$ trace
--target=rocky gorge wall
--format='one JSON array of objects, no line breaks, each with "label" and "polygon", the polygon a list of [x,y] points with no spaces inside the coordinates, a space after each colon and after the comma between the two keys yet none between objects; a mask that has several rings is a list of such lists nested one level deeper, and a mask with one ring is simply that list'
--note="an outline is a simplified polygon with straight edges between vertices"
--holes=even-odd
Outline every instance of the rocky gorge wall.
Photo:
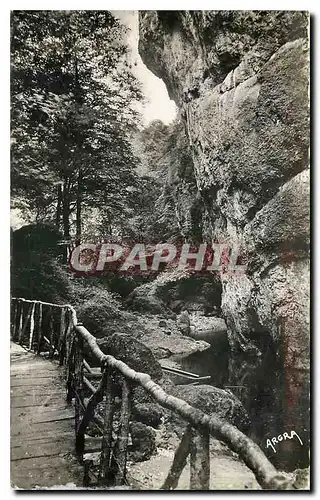
[{"label": "rocky gorge wall", "polygon": [[[309,76],[308,15],[300,12],[192,11],[141,11],[140,16],[140,32],[139,51],[146,66],[166,83],[169,94],[179,108],[191,148],[199,209],[202,238],[206,241],[228,242],[242,247],[247,263],[247,272],[241,276],[223,275],[221,305],[223,316],[227,324],[231,356],[230,383],[244,384],[250,373],[267,373],[268,364],[282,368],[283,378],[275,380],[275,390],[282,394],[275,412],[281,413],[281,428],[262,429],[266,439],[274,436],[267,432],[297,432],[305,444],[308,440],[309,419],[308,408],[309,364],[309,172],[308,168],[309,124],[308,80]],[[280,445],[283,452],[301,456],[300,443],[286,441]],[[250,396],[258,407],[261,394],[251,383]],[[179,210],[188,211],[188,206],[178,202]]]}]

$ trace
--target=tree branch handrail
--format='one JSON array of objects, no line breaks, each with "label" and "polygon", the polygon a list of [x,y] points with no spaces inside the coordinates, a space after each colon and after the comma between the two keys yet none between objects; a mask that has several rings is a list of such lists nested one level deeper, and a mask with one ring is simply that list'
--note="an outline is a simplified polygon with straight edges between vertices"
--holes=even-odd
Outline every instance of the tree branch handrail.
[{"label": "tree branch handrail", "polygon": [[[99,347],[96,339],[78,320],[74,307],[69,304],[60,305],[47,302],[17,298],[11,298],[17,304],[14,313],[14,331],[17,322],[16,313],[18,309],[23,316],[23,308],[17,309],[18,303],[39,304],[43,306],[53,307],[69,311],[71,323],[78,339],[77,344],[85,342],[91,353],[100,364],[102,376],[107,372],[117,371],[125,378],[124,383],[130,382],[141,386],[161,406],[174,412],[184,419],[187,423],[199,433],[203,435],[207,433],[223,442],[232,450],[237,453],[242,460],[253,472],[257,480],[263,489],[278,490],[292,489],[291,482],[286,475],[279,472],[271,463],[257,444],[250,439],[237,428],[215,415],[210,416],[181,399],[166,393],[147,373],[137,372],[131,368],[124,362],[104,353]],[[91,401],[100,400],[101,383],[91,397]],[[91,393],[94,388],[82,373],[82,383],[89,387]],[[88,411],[93,414],[93,407],[91,403]],[[80,421],[81,432],[86,426]],[[83,368],[83,360],[80,364]],[[87,419],[88,415],[82,417]]]}]

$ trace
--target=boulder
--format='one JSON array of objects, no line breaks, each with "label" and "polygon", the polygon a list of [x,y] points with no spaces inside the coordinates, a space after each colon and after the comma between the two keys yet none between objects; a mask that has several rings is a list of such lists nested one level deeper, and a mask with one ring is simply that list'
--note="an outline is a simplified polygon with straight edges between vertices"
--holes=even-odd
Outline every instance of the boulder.
[{"label": "boulder", "polygon": [[139,319],[140,327],[140,332],[139,339],[151,349],[156,359],[161,359],[165,358],[186,356],[195,353],[207,351],[211,346],[205,341],[193,339],[182,334],[175,320],[169,319],[166,320],[166,326],[159,326],[159,321],[157,316],[148,316],[144,315]]},{"label": "boulder", "polygon": [[87,291],[88,295],[83,297],[79,296],[77,298],[78,304],[75,305],[78,318],[88,331],[97,338],[104,337],[113,333],[115,328],[126,329],[126,325],[130,319],[130,314],[119,309],[119,304],[106,289],[92,287]]},{"label": "boulder", "polygon": [[193,338],[197,340],[203,340],[209,343],[213,346],[217,347],[221,347],[223,345],[226,349],[228,344],[227,333],[227,326],[225,321],[223,318],[215,317],[208,317],[194,313],[190,319],[190,331],[189,335]]},{"label": "boulder", "polygon": [[152,428],[140,422],[130,422],[130,432],[131,436],[132,444],[129,450],[129,454],[128,458],[134,462],[145,461],[151,458],[151,456],[155,453],[156,449],[156,445],[155,432]]},{"label": "boulder", "polygon": [[128,297],[125,302],[126,307],[130,310],[136,311],[142,314],[147,314],[162,315],[165,317],[174,317],[174,314],[169,310],[161,299],[156,293],[155,287],[153,283],[149,284],[146,284],[136,288]]},{"label": "boulder", "polygon": [[177,320],[177,325],[182,334],[188,336],[190,333],[190,320],[188,311],[184,310],[178,315]]},{"label": "boulder", "polygon": [[[208,385],[179,385],[174,387],[172,394],[184,400],[194,407],[199,409],[209,415],[215,415],[222,419],[224,419],[244,432],[247,431],[250,425],[250,421],[247,412],[238,398],[229,391]],[[181,419],[172,414],[172,418],[174,422],[181,421]]]},{"label": "boulder", "polygon": [[133,336],[128,334],[114,333],[114,334],[98,341],[98,344],[101,350],[106,354],[111,355],[127,364],[131,368],[138,372],[143,372],[148,374],[155,380],[160,380],[162,377],[162,370],[160,365],[153,355],[151,350],[143,343],[139,341]]},{"label": "boulder", "polygon": [[248,271],[251,275],[255,271],[261,272],[272,264],[279,263],[283,265],[291,261],[308,257],[310,241],[310,228],[308,222],[310,215],[310,201],[309,196],[310,172],[307,168],[282,186],[276,194],[256,215],[250,223],[245,226],[244,235],[247,254],[250,258]]},{"label": "boulder", "polygon": [[163,410],[161,406],[153,403],[137,404],[135,402],[133,399],[132,416],[135,420],[152,427],[157,428],[161,424],[161,420],[164,414]]},{"label": "boulder", "polygon": [[165,317],[174,319],[177,313],[184,312],[181,310],[197,311],[209,314],[215,314],[220,310],[221,296],[221,285],[219,281],[216,277],[211,275],[205,276],[194,276],[186,270],[177,270],[177,264],[172,264],[172,268],[168,267],[167,271],[162,273],[151,283],[145,284],[136,288],[129,296],[125,303],[129,309],[141,312],[145,314],[161,315]]}]

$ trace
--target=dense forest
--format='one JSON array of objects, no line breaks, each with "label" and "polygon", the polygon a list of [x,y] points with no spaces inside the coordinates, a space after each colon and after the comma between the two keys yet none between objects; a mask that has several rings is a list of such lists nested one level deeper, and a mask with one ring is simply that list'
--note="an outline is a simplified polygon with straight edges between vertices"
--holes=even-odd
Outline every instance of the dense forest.
[{"label": "dense forest", "polygon": [[[12,13],[11,48],[12,143],[11,196],[13,212],[18,214],[20,225],[28,223],[30,231],[40,231],[41,251],[46,251],[48,244],[44,230],[56,238],[54,245],[62,244],[57,252],[60,256],[57,272],[61,276],[66,268],[69,248],[82,242],[118,241],[154,243],[181,239],[173,198],[173,193],[180,169],[193,169],[187,143],[180,135],[183,128],[178,119],[168,126],[157,119],[144,128],[136,105],[144,99],[140,83],[133,74],[130,50],[126,43],[127,28],[109,12],[67,11],[38,12],[27,11]],[[26,269],[24,261],[22,271],[27,281],[24,286],[20,275],[13,282],[14,293],[49,300],[66,300],[67,296],[50,295],[50,282],[42,288],[30,288],[28,273],[41,271],[35,268]],[[34,286],[47,278],[45,271]],[[18,267],[14,266],[13,278],[19,267],[19,258]],[[64,275],[67,284],[71,276]],[[50,263],[55,267],[56,257]],[[56,272],[52,270],[49,281]],[[195,180],[189,175],[191,184]],[[20,232],[28,231],[25,226]]]},{"label": "dense forest", "polygon": [[156,234],[151,234],[157,215],[153,213],[153,207],[163,181],[166,155],[175,142],[175,123],[170,130],[160,122],[154,122],[146,129],[142,129],[141,119],[135,105],[143,99],[139,82],[132,74],[129,50],[125,43],[126,28],[108,12],[44,12],[17,12],[12,15],[11,47],[12,95],[12,205],[20,210],[24,218],[31,222],[45,222],[53,225],[62,232],[64,240],[113,236],[137,238],[153,238]]},{"label": "dense forest", "polygon": [[[304,13],[245,11],[140,11],[139,15],[139,51],[146,67],[165,82],[169,97],[176,102],[177,116],[167,125],[158,118],[146,124],[142,112],[148,100],[137,74],[129,40],[130,28],[110,11],[12,11],[11,16],[11,206],[15,221],[11,233],[11,296],[75,306],[81,323],[98,339],[100,347],[140,371],[147,371],[172,394],[211,414],[217,414],[250,436],[281,471],[305,470],[309,463],[309,425],[308,248],[308,103],[307,19]],[[70,263],[72,252],[80,243],[104,244],[105,241],[129,247],[143,242],[152,253],[155,245],[164,243],[178,246],[222,243],[243,249],[246,274],[211,273],[197,274],[167,265],[152,273],[103,272],[98,275],[73,273]],[[181,434],[181,423],[136,392],[133,408],[134,422],[139,422],[132,462],[151,461],[159,449],[174,449]],[[212,460],[226,459],[221,489],[256,489],[258,484],[218,439],[210,451]],[[266,439],[292,429],[301,435],[305,446],[293,440],[279,446],[277,455],[265,447]],[[169,378],[163,367],[195,373],[207,382],[197,386]],[[152,478],[144,481],[150,487]]]}]

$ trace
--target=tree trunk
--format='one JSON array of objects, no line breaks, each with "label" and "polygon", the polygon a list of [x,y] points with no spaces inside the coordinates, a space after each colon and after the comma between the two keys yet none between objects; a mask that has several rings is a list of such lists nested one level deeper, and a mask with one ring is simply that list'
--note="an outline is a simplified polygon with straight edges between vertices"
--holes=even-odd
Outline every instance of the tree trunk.
[{"label": "tree trunk", "polygon": [[67,240],[71,239],[70,238],[70,203],[69,192],[67,186],[67,180],[66,178],[64,184],[63,189],[62,204],[62,208],[63,226],[64,238]]},{"label": "tree trunk", "polygon": [[57,189],[57,200],[56,219],[56,226],[58,230],[60,227],[61,216],[62,200],[62,185],[60,184],[58,184]]},{"label": "tree trunk", "polygon": [[82,174],[81,167],[79,167],[78,175],[77,188],[76,209],[76,246],[80,245],[81,241],[81,225],[82,227],[81,218],[81,205],[82,199],[81,194],[81,190]]}]

